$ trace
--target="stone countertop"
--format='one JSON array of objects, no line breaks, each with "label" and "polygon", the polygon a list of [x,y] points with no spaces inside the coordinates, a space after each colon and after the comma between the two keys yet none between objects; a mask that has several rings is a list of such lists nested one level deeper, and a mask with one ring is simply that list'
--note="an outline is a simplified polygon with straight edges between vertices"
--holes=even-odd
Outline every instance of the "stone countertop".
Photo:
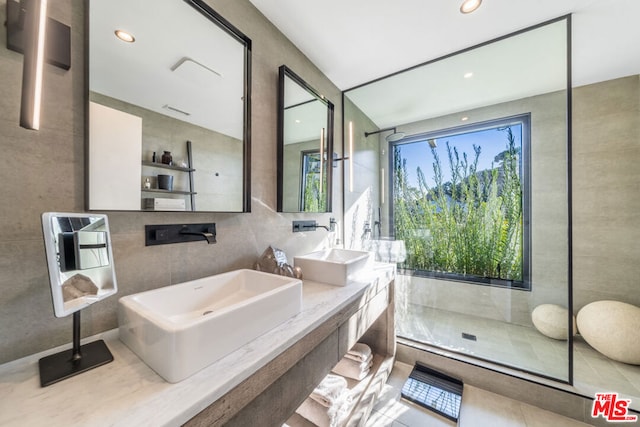
[{"label": "stone countertop", "polygon": [[379,286],[385,286],[395,273],[394,265],[378,264],[375,269],[344,287],[333,286],[309,281],[303,281],[303,311],[284,323],[179,383],[171,384],[162,379],[120,341],[116,329],[85,339],[82,344],[103,338],[115,358],[113,362],[44,388],[40,388],[38,362],[41,357],[70,348],[70,344],[0,365],[0,425],[5,426],[178,426],[184,423],[221,397],[343,308],[355,302],[369,291],[373,295]]}]

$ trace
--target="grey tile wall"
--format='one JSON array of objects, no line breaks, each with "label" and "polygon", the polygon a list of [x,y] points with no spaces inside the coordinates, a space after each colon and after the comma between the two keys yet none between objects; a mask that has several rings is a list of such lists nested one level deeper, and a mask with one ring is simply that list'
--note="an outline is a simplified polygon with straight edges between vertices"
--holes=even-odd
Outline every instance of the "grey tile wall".
[{"label": "grey tile wall", "polygon": [[[291,233],[291,220],[300,218],[315,219],[326,224],[331,215],[341,220],[341,199],[339,190],[334,190],[334,213],[320,215],[276,214],[276,119],[278,67],[285,63],[336,104],[336,118],[341,116],[340,91],[292,44],[246,0],[209,0],[208,4],[253,40],[252,123],[252,212],[243,214],[132,213],[108,212],[114,245],[114,258],[119,289],[116,296],[93,305],[82,312],[83,337],[117,327],[117,297],[238,268],[251,268],[255,260],[269,244],[282,248],[290,255],[312,251],[327,241],[324,229],[313,233]],[[40,221],[40,214],[47,211],[80,212],[84,211],[84,141],[85,119],[84,20],[85,0],[60,0],[50,3],[49,16],[72,27],[72,67],[66,72],[47,65],[45,69],[42,122],[41,131],[31,131],[20,128],[18,124],[22,67],[22,55],[6,49],[5,30],[0,32],[0,241],[0,363],[63,344],[71,342],[71,318],[54,318],[49,288]],[[210,222],[217,222],[218,244],[210,245],[200,242],[154,247],[144,247],[144,224],[157,223]],[[6,0],[0,0],[0,22],[6,19]],[[336,120],[335,138],[338,142],[342,131],[340,120]]]}]

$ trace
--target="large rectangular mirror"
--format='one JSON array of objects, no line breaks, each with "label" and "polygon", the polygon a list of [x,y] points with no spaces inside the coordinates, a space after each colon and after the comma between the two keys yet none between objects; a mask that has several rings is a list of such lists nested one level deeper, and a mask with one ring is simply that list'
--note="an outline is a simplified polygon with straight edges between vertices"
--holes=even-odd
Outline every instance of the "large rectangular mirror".
[{"label": "large rectangular mirror", "polygon": [[250,212],[250,91],[251,41],[201,0],[90,0],[88,8],[88,59],[89,73],[87,202],[89,210]]},{"label": "large rectangular mirror", "polygon": [[[569,306],[571,288],[570,261],[570,67],[570,17],[564,17],[446,56],[344,92],[345,132],[345,151],[350,153],[345,169],[345,247],[356,249],[402,246],[397,284],[397,334],[405,343],[433,346],[566,382],[570,382],[571,315]],[[546,306],[545,322],[550,307],[558,313],[552,325],[565,333],[552,338],[534,326],[534,309]]]},{"label": "large rectangular mirror", "polygon": [[282,212],[331,212],[332,175],[333,167],[333,118],[334,108],[333,104],[309,85],[284,64],[279,69],[278,146],[278,184],[277,211]]}]

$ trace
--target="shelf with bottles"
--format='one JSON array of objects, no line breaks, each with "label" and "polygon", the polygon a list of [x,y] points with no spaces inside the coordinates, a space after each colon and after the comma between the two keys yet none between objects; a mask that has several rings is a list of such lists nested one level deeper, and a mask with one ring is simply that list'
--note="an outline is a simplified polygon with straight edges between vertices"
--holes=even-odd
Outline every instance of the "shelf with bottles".
[{"label": "shelf with bottles", "polygon": [[[190,210],[195,211],[195,195],[197,194],[194,190],[194,176],[195,168],[193,168],[191,141],[186,141],[187,160],[180,166],[174,165],[172,161],[171,152],[165,151],[162,157],[162,163],[155,162],[156,156],[154,151],[153,161],[142,160],[142,167],[158,168],[187,173],[188,180],[184,186],[178,185],[179,188],[187,187],[187,190],[173,190],[173,176],[158,175],[157,178],[147,177],[143,184],[142,193],[171,194],[189,196]],[[169,184],[157,182],[157,185],[152,186],[151,179],[160,181],[160,178],[169,178]]]},{"label": "shelf with bottles", "polygon": [[144,192],[153,193],[166,193],[171,194],[190,195],[195,195],[198,193],[190,191],[170,190],[154,188],[144,188],[140,191]]},{"label": "shelf with bottles", "polygon": [[142,165],[145,166],[161,168],[179,171],[186,172],[195,172],[195,169],[188,167],[184,167],[172,165],[161,163],[146,161],[142,161]]}]

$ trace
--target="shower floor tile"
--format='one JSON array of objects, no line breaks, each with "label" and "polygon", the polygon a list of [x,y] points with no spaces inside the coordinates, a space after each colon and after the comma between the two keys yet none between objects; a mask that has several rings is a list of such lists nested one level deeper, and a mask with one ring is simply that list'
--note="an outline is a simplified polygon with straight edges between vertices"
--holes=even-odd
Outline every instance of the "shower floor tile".
[{"label": "shower floor tile", "polygon": [[[566,341],[553,340],[542,335],[534,328],[413,304],[409,304],[407,309],[397,308],[396,315],[396,327],[398,336],[489,361],[548,377],[566,381],[568,377],[568,349]],[[640,410],[640,367],[617,362],[607,358],[589,346],[579,335],[574,340],[574,387],[584,395],[593,395],[597,392],[612,390],[632,399],[631,407],[636,410]],[[474,335],[475,341],[463,338],[462,333]]]},{"label": "shower floor tile", "polygon": [[[568,377],[568,353],[567,342],[549,339],[531,328],[459,313],[455,313],[414,304],[409,304],[408,311],[397,317],[397,336],[425,343],[479,358],[565,381]],[[474,341],[463,338],[463,333],[472,335],[477,339]]]}]

